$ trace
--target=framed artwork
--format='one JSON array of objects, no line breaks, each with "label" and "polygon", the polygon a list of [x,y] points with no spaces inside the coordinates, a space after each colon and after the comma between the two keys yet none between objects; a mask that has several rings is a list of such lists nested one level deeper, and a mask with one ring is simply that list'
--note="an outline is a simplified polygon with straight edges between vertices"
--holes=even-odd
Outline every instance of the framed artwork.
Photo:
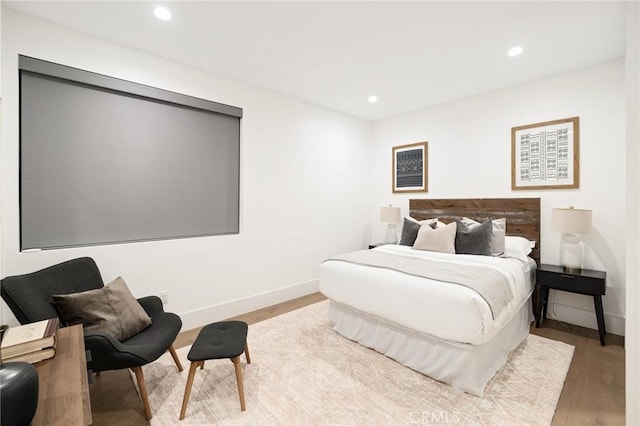
[{"label": "framed artwork", "polygon": [[412,144],[397,146],[392,148],[392,189],[393,193],[411,192],[427,192],[428,152],[428,142],[421,142]]},{"label": "framed artwork", "polygon": [[579,188],[579,117],[563,119],[515,127],[511,129],[512,149],[512,190],[559,189]]}]

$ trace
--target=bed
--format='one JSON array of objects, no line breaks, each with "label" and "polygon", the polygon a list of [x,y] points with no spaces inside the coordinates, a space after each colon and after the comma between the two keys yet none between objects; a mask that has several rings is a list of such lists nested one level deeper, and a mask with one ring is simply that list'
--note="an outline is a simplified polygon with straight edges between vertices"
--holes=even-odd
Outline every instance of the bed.
[{"label": "bed", "polygon": [[[450,254],[419,250],[399,245],[383,245],[369,251],[361,251],[335,257],[324,262],[320,269],[320,289],[330,300],[329,318],[334,329],[343,336],[375,350],[417,371],[474,395],[482,395],[487,383],[504,364],[508,354],[527,337],[533,316],[533,304],[537,304],[537,292],[535,288],[535,265],[539,263],[540,231],[540,204],[538,198],[510,198],[506,199],[410,199],[410,216],[417,220],[434,219],[448,223],[464,217],[483,222],[488,219],[505,218],[509,257]],[[450,275],[459,273],[479,283],[451,284]],[[536,246],[528,253],[513,252],[513,247],[520,249],[523,241],[536,241]],[[430,278],[425,278],[421,271],[426,266],[438,270],[437,274],[429,273]],[[496,291],[492,281],[501,282],[501,291]]]}]

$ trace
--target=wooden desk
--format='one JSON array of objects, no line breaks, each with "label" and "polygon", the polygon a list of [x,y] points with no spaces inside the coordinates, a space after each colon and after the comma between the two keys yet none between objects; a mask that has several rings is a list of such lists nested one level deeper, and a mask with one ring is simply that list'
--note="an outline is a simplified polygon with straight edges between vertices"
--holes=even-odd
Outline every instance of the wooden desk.
[{"label": "wooden desk", "polygon": [[85,354],[83,330],[81,325],[77,325],[58,329],[57,336],[56,353],[55,357],[35,364],[38,373],[39,387],[38,407],[31,426],[44,425],[62,425],[66,426],[75,425],[84,426],[92,423],[90,400],[87,377],[87,368]]}]

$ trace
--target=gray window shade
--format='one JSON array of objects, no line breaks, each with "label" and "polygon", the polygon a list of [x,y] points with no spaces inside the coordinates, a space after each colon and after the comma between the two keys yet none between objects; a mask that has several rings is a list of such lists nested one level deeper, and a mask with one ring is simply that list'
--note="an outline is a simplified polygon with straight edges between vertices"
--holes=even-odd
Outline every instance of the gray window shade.
[{"label": "gray window shade", "polygon": [[[21,57],[20,84],[20,131],[21,249],[50,248],[239,233],[239,191],[240,109],[41,61],[49,71],[52,64],[57,72],[41,73],[36,59]],[[61,78],[66,69],[89,79],[82,82]],[[91,77],[95,77],[103,86],[91,85]],[[132,85],[135,90],[119,91]]]}]

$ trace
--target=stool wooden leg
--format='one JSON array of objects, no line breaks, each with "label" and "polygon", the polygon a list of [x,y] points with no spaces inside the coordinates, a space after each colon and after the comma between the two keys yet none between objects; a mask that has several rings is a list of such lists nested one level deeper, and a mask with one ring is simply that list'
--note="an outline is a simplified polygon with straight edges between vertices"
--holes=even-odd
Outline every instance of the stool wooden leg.
[{"label": "stool wooden leg", "polygon": [[194,379],[195,373],[198,367],[199,366],[203,365],[203,361],[193,361],[190,365],[188,379],[186,384],[184,396],[179,419],[183,420],[186,414],[186,411]]},{"label": "stool wooden leg", "polygon": [[131,369],[135,374],[143,405],[145,416],[147,421],[151,420],[152,416],[148,395],[142,369],[141,367],[135,367]]},{"label": "stool wooden leg", "polygon": [[203,370],[204,368],[204,361],[201,361],[200,369]]},{"label": "stool wooden leg", "polygon": [[241,407],[241,411],[245,411],[246,409],[245,399],[243,387],[243,378],[240,361],[240,356],[235,357],[230,359],[234,364],[236,376],[239,395],[240,399]]},{"label": "stool wooden leg", "polygon": [[175,350],[172,344],[169,348],[169,351],[178,369],[178,371],[182,372],[183,370],[183,368]]},{"label": "stool wooden leg", "polygon": [[250,353],[249,352],[248,345],[246,342],[244,351],[246,359],[246,360],[248,364],[251,363]]}]

